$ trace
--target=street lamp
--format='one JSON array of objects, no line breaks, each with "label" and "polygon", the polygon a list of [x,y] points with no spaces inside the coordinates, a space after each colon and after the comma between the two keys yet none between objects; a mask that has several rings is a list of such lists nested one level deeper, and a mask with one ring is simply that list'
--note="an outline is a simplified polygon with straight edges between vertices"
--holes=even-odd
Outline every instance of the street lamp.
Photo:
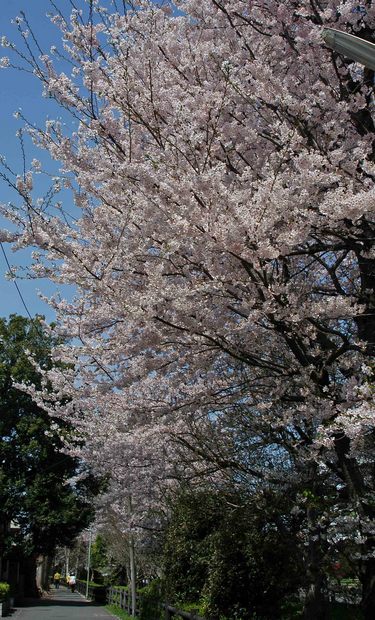
[{"label": "street lamp", "polygon": [[322,31],[322,36],[328,47],[352,60],[364,65],[375,72],[375,44],[355,36],[335,29],[327,28]]}]

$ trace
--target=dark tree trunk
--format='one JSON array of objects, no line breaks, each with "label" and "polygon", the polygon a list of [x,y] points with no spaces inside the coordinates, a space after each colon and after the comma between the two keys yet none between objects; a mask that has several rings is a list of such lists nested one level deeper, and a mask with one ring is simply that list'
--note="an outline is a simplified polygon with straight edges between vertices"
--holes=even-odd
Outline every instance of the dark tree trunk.
[{"label": "dark tree trunk", "polygon": [[307,508],[307,517],[310,533],[310,537],[306,561],[306,571],[308,583],[304,607],[304,616],[305,620],[326,620],[327,616],[327,605],[328,607],[326,576],[323,568],[324,562],[322,546],[320,536],[320,528],[316,525],[317,511],[312,507]]},{"label": "dark tree trunk", "polygon": [[[352,248],[356,254],[360,276],[361,290],[358,300],[363,305],[363,311],[356,319],[359,337],[366,344],[365,353],[370,361],[374,358],[375,352],[375,260],[368,256],[374,245],[375,228],[372,222],[364,220],[358,227],[359,234]],[[347,482],[349,495],[354,504],[360,507],[364,518],[373,521],[375,517],[375,512],[372,506],[367,500],[367,495],[371,490],[366,485],[360,468],[354,459],[350,458],[350,439],[339,434],[335,439],[335,448],[343,478]],[[360,572],[360,578],[362,586],[362,606],[365,620],[374,620],[375,616],[375,557],[370,557],[361,561]],[[375,539],[373,536],[368,539],[362,555],[369,555],[375,551]]]},{"label": "dark tree trunk", "polygon": [[[367,495],[369,491],[364,483],[363,477],[356,461],[350,457],[350,439],[344,435],[337,434],[335,438],[335,448],[343,480],[347,483],[348,493],[353,503],[361,512],[363,518],[373,522],[375,518],[374,510],[371,503],[368,502]],[[375,616],[375,557],[367,557],[367,559],[362,559],[360,563],[360,570],[359,575],[362,586],[362,605],[365,620],[374,620]],[[366,542],[363,546],[362,552],[363,556],[370,556],[374,553],[375,547],[375,536],[369,536]]]},{"label": "dark tree trunk", "polygon": [[370,558],[372,559],[367,560],[364,569],[363,573],[361,574],[362,590],[362,605],[364,620],[374,620],[375,616],[375,558]]},{"label": "dark tree trunk", "polygon": [[310,583],[306,593],[304,608],[304,616],[305,620],[325,620],[328,618],[327,613],[327,608],[328,604],[326,596],[325,580],[321,570],[314,570],[312,563],[311,565],[307,567],[307,573]]}]

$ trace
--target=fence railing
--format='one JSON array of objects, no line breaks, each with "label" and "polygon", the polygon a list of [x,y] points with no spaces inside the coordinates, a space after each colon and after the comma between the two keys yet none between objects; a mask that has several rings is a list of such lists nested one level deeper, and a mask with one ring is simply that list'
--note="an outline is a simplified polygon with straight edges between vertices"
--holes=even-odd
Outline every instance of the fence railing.
[{"label": "fence railing", "polygon": [[[86,585],[83,581],[77,580],[75,588],[80,594],[86,595]],[[69,585],[66,586],[69,587]]]},{"label": "fence railing", "polygon": [[[110,605],[115,605],[126,611],[130,615],[132,608],[132,603],[131,596],[128,591],[123,588],[118,588],[111,586],[107,588],[107,603]],[[140,599],[139,595],[136,595],[136,616],[139,616]]]},{"label": "fence railing", "polygon": [[95,585],[93,586],[89,584],[88,591],[87,590],[87,583],[82,580],[77,580],[75,589],[81,594],[85,596],[88,594],[88,598],[93,601],[100,603],[106,603],[107,589],[105,586],[101,586]]},{"label": "fence railing", "polygon": [[[107,587],[107,603],[111,605],[115,605],[126,611],[130,615],[132,607],[131,596],[128,591],[123,588],[117,588],[113,586]],[[164,610],[165,616],[165,620],[171,620],[175,618],[181,618],[184,620],[205,620],[198,615],[198,609],[196,613],[193,611],[189,612],[181,610],[167,604],[160,604],[160,611]],[[140,612],[140,607],[142,603],[142,595],[136,595],[136,616],[139,616]]]},{"label": "fence railing", "polygon": [[[107,603],[118,607],[124,610],[130,615],[132,611],[132,602],[130,593],[124,587],[109,586],[89,585],[88,592],[88,598],[99,603]],[[358,605],[361,597],[360,586],[359,582],[355,580],[350,580],[354,583],[347,584],[332,582],[330,586],[329,598],[330,602],[343,603],[351,605]],[[205,620],[198,614],[198,610],[184,611],[166,603],[157,603],[156,608],[161,617],[163,610],[165,620],[173,620],[177,619],[190,620]],[[86,596],[87,585],[85,581],[77,580],[76,587],[77,591]],[[136,606],[135,615],[139,617],[142,605],[142,594],[136,594]]]}]

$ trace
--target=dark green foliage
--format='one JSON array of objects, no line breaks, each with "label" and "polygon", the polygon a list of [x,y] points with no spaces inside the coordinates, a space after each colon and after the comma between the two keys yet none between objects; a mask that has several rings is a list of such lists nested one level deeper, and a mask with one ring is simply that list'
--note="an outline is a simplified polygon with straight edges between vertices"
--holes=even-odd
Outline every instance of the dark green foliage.
[{"label": "dark green foliage", "polygon": [[329,620],[364,620],[364,616],[363,613],[359,607],[343,603],[336,603],[329,606],[328,614]]},{"label": "dark green foliage", "polygon": [[204,601],[205,613],[208,618],[218,620],[222,617],[234,619],[267,618],[280,618],[282,603],[302,585],[303,568],[295,534],[297,527],[289,512],[291,506],[287,496],[274,493],[267,496],[263,493],[256,497],[245,497],[233,492],[200,492],[183,494],[177,501],[167,533],[165,549],[165,585],[168,599],[175,603]]},{"label": "dark green foliage", "polygon": [[161,584],[159,580],[154,580],[148,585],[138,590],[140,597],[140,614],[139,616],[140,620],[158,620],[164,618],[164,611],[162,607],[163,598],[161,592]]},{"label": "dark green foliage", "polygon": [[98,534],[92,544],[91,549],[91,567],[92,577],[95,582],[103,584],[106,581],[105,576],[108,577],[109,565],[109,561],[107,555],[107,546],[105,541],[102,535]]},{"label": "dark green foliage", "polygon": [[10,591],[10,586],[9,584],[4,582],[0,582],[0,602],[4,601],[9,595]]},{"label": "dark green foliage", "polygon": [[32,321],[23,317],[12,315],[8,321],[0,319],[0,523],[7,524],[13,521],[20,527],[11,531],[4,543],[5,548],[20,542],[24,551],[49,553],[58,545],[69,545],[80,530],[88,524],[92,516],[91,499],[98,490],[98,483],[90,475],[80,482],[71,485],[67,481],[78,473],[80,465],[77,460],[62,452],[64,438],[69,437],[71,430],[68,423],[51,417],[33,402],[31,397],[14,386],[14,381],[40,387],[41,377],[27,356],[29,351],[44,369],[52,368],[51,352],[55,339],[43,333],[41,321],[37,318]]},{"label": "dark green foliage", "polygon": [[217,526],[220,510],[215,497],[211,494],[191,494],[187,493],[180,496],[174,505],[172,516],[167,532],[164,559],[165,564],[164,568],[167,599],[173,602],[182,601],[198,601],[202,592],[202,587],[207,579],[209,562],[212,555],[212,535]]},{"label": "dark green foliage", "polygon": [[92,545],[91,550],[91,565],[93,569],[100,571],[101,568],[106,567],[108,563],[107,550],[107,546],[104,539],[102,535],[98,534],[95,539]]}]

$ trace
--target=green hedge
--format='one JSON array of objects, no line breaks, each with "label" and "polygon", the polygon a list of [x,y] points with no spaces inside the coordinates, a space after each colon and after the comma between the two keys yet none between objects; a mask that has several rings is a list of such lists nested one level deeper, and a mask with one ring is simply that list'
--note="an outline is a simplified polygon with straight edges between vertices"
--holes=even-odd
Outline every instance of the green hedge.
[{"label": "green hedge", "polygon": [[[106,593],[107,587],[102,584],[98,584],[94,582],[89,582],[89,592],[90,596],[95,602],[100,603],[106,603]],[[82,585],[87,586],[87,582],[83,580],[77,580],[77,584],[81,584]]]},{"label": "green hedge", "polygon": [[199,602],[189,603],[182,603],[180,602],[175,604],[174,607],[178,608],[178,609],[192,613],[194,612],[196,614],[201,617],[204,617],[206,612],[206,605],[205,601],[197,601]]},{"label": "green hedge", "polygon": [[164,618],[164,612],[162,606],[162,598],[160,580],[155,580],[148,585],[137,590],[137,591],[140,596],[140,614],[139,616],[140,620],[158,620]]},{"label": "green hedge", "polygon": [[4,601],[9,596],[10,590],[10,586],[8,583],[4,582],[0,582],[0,601]]},{"label": "green hedge", "polygon": [[[99,583],[89,581],[89,587],[107,587],[103,585],[105,584],[97,584]],[[87,581],[82,579],[77,579],[77,583],[81,583],[85,585],[87,584]]]}]

